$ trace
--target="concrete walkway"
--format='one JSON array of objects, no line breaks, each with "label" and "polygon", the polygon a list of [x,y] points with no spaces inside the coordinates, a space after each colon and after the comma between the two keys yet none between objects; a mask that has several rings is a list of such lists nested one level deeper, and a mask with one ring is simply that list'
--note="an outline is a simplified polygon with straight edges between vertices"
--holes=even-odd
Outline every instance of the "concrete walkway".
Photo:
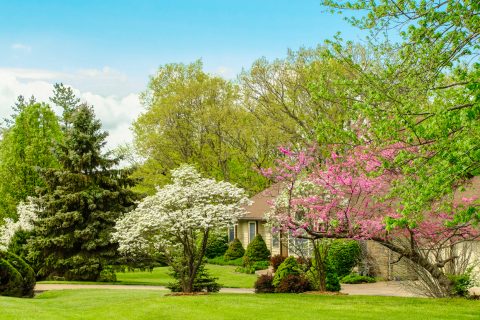
[{"label": "concrete walkway", "polygon": [[[353,295],[388,296],[407,297],[421,297],[420,295],[410,292],[403,286],[401,282],[391,281],[381,282],[365,284],[342,284],[342,288],[341,292],[346,294]],[[128,290],[148,290],[169,291],[165,286],[128,285],[110,285],[106,284],[102,285],[88,284],[37,284],[35,288],[35,292],[40,292],[54,290],[94,289],[105,289]],[[248,288],[223,288],[219,291],[222,293],[227,293],[250,294],[254,293],[254,289]],[[472,294],[480,295],[480,288],[477,287],[470,290]]]},{"label": "concrete walkway", "polygon": [[[34,291],[39,292],[55,290],[64,290],[87,289],[104,289],[127,290],[149,290],[166,291],[170,291],[164,286],[157,286],[135,285],[112,285],[104,284],[106,285],[84,284],[37,284]],[[254,293],[254,289],[244,288],[221,288],[220,293]]]}]

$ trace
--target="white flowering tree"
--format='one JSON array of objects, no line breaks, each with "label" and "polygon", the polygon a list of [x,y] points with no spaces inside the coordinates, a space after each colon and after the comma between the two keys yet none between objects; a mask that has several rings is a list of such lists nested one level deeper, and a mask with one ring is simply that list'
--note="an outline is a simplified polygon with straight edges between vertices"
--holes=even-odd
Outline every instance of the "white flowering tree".
[{"label": "white flowering tree", "polygon": [[7,251],[9,245],[11,240],[14,236],[17,231],[30,231],[34,228],[33,222],[37,220],[38,206],[34,202],[34,198],[28,198],[26,202],[20,202],[17,207],[18,220],[16,221],[10,218],[5,218],[5,224],[0,227],[0,251]]},{"label": "white flowering tree", "polygon": [[178,277],[180,288],[183,292],[194,292],[194,283],[199,271],[203,271],[203,261],[209,235],[215,229],[231,226],[245,213],[244,206],[250,202],[244,190],[226,182],[218,182],[212,179],[203,178],[193,166],[184,165],[172,171],[172,184],[157,189],[157,193],[142,200],[134,211],[127,214],[117,222],[113,236],[113,240],[119,243],[119,251],[126,256],[145,255],[151,255],[160,252],[166,255],[168,262]]}]

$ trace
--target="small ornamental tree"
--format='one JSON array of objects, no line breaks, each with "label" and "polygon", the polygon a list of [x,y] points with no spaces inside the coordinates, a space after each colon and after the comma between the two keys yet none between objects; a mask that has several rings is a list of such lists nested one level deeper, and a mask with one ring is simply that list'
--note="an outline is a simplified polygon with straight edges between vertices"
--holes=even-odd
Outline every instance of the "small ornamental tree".
[{"label": "small ornamental tree", "polygon": [[160,252],[164,253],[178,280],[181,291],[190,293],[202,289],[195,286],[198,273],[202,269],[207,245],[210,234],[215,229],[224,228],[234,225],[239,217],[245,214],[243,206],[249,203],[248,197],[244,190],[226,182],[218,182],[212,179],[203,178],[193,166],[184,165],[172,171],[172,183],[157,189],[157,193],[142,200],[134,211],[126,215],[117,222],[113,239],[119,243],[119,251],[125,255],[137,255],[154,254]]},{"label": "small ornamental tree", "polygon": [[324,239],[356,239],[373,240],[398,254],[400,258],[414,265],[429,285],[427,294],[435,296],[451,296],[453,282],[448,276],[448,265],[454,263],[464,242],[478,239],[480,235],[478,225],[480,214],[474,198],[463,198],[457,202],[447,199],[432,204],[431,210],[417,212],[403,211],[402,199],[395,198],[394,188],[390,194],[392,186],[403,178],[402,174],[383,165],[399,155],[404,156],[405,153],[415,153],[417,149],[398,144],[377,150],[366,144],[346,151],[341,155],[334,152],[329,158],[319,162],[304,152],[295,153],[287,149],[281,149],[285,157],[278,160],[278,167],[273,170],[265,170],[264,173],[284,183],[286,190],[277,201],[269,219],[275,230],[287,232],[292,236],[310,240],[315,248],[316,243]]},{"label": "small ornamental tree", "polygon": [[245,264],[252,264],[259,261],[268,261],[270,258],[270,252],[267,247],[263,238],[260,234],[257,234],[250,244],[248,245],[244,255],[244,260]]},{"label": "small ornamental tree", "polygon": [[244,257],[245,251],[241,242],[238,238],[236,238],[232,241],[231,241],[229,245],[227,250],[224,255],[224,260],[228,261],[233,260]]}]

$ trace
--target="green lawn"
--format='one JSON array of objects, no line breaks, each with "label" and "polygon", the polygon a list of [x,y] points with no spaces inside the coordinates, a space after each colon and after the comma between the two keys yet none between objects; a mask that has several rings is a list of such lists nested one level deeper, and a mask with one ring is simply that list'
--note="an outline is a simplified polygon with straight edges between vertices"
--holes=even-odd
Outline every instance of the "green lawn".
[{"label": "green lawn", "polygon": [[[159,268],[155,268],[152,272],[146,271],[139,271],[120,273],[122,272],[117,273],[117,282],[114,284],[126,284],[149,285],[166,285],[173,280],[168,273],[168,267],[163,267]],[[235,288],[252,288],[257,276],[253,275],[235,272],[235,266],[229,266],[209,265],[205,266],[210,273],[210,274],[218,278],[218,282],[224,287]],[[43,281],[42,283],[71,283],[94,284],[90,282],[75,282],[53,281]],[[93,283],[97,285],[102,283]]]},{"label": "green lawn", "polygon": [[356,320],[369,319],[395,320],[400,319],[479,319],[480,311],[480,301],[453,299],[437,299],[355,296],[321,296],[301,294],[265,294],[261,295],[247,294],[213,294],[205,296],[164,296],[164,292],[152,291],[87,289],[89,290],[70,290],[45,292],[32,299],[0,297],[0,316],[1,320],[72,319],[113,319],[117,320],[128,319],[258,319],[266,320],[271,319],[352,319]]}]

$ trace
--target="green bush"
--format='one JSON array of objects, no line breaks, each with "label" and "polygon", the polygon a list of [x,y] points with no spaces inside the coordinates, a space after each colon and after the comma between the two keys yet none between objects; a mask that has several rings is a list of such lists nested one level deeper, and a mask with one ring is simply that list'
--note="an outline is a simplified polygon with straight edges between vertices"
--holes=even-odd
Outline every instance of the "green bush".
[{"label": "green bush", "polygon": [[20,274],[22,278],[22,283],[21,287],[22,291],[22,297],[33,297],[35,284],[36,284],[35,273],[33,269],[21,258],[15,254],[8,252],[1,254],[5,257],[3,258],[8,261],[12,267],[14,267]]},{"label": "green bush", "polygon": [[474,285],[474,281],[472,278],[471,274],[471,270],[470,270],[465,273],[460,275],[449,275],[449,279],[451,280],[453,284],[452,291],[452,295],[462,297],[468,297],[469,295],[469,289],[473,287]]},{"label": "green bush", "polygon": [[230,242],[230,243],[228,248],[224,255],[224,260],[233,260],[244,257],[245,251],[242,245],[242,244],[238,238],[237,238]]},{"label": "green bush", "polygon": [[0,257],[0,295],[2,296],[23,297],[23,281],[22,276],[18,270],[13,266],[11,264],[7,259]]},{"label": "green bush", "polygon": [[228,248],[228,238],[226,234],[224,235],[214,235],[209,238],[207,242],[207,248],[206,246],[205,256],[210,259],[212,258],[219,257],[224,255]]},{"label": "green bush", "polygon": [[236,272],[251,274],[255,273],[255,271],[260,270],[268,269],[269,265],[269,262],[267,261],[258,261],[254,263],[249,265],[244,266],[240,266],[235,269]]},{"label": "green bush", "polygon": [[249,244],[244,254],[244,265],[248,265],[258,261],[264,261],[270,259],[270,252],[267,247],[265,242],[260,234],[257,234],[253,240]]},{"label": "green bush", "polygon": [[275,275],[273,280],[273,284],[276,288],[277,287],[283,278],[289,275],[299,275],[300,273],[300,269],[298,264],[295,258],[291,256],[287,258],[286,258],[284,262],[280,264],[280,265],[275,273]]},{"label": "green bush", "polygon": [[341,290],[341,287],[339,279],[336,273],[332,272],[327,272],[326,281],[326,290],[332,292],[337,292]]},{"label": "green bush", "polygon": [[211,259],[207,259],[207,263],[211,264],[220,265],[228,265],[239,266],[243,266],[243,260],[242,258],[238,258],[233,260],[225,260],[223,256],[219,256],[221,257],[216,257]]},{"label": "green bush", "polygon": [[333,268],[338,277],[342,278],[350,274],[352,270],[357,264],[360,258],[361,252],[360,246],[357,241],[353,240],[346,240],[340,239],[332,242],[328,250],[327,261]]},{"label": "green bush", "polygon": [[[213,277],[208,274],[203,265],[199,267],[193,286],[193,292],[200,292],[204,291],[209,292],[218,292],[221,287],[216,281],[218,278]],[[173,271],[172,276],[177,280],[174,282],[168,284],[167,287],[169,289],[173,292],[181,292],[182,288],[180,283],[178,279],[178,275]]]},{"label": "green bush", "polygon": [[265,274],[258,277],[258,278],[254,285],[255,291],[255,293],[271,293],[275,292],[275,288],[273,285],[273,276],[270,274]]},{"label": "green bush", "polygon": [[276,287],[274,292],[281,293],[301,293],[310,290],[310,286],[309,282],[303,275],[289,274],[281,279],[280,283]]},{"label": "green bush", "polygon": [[116,275],[113,269],[111,268],[105,268],[105,269],[101,271],[98,278],[97,279],[98,282],[116,282],[117,280]]},{"label": "green bush", "polygon": [[365,276],[356,274],[351,274],[342,278],[340,282],[342,283],[349,284],[371,283],[372,283],[376,282],[375,278],[369,276]]}]

